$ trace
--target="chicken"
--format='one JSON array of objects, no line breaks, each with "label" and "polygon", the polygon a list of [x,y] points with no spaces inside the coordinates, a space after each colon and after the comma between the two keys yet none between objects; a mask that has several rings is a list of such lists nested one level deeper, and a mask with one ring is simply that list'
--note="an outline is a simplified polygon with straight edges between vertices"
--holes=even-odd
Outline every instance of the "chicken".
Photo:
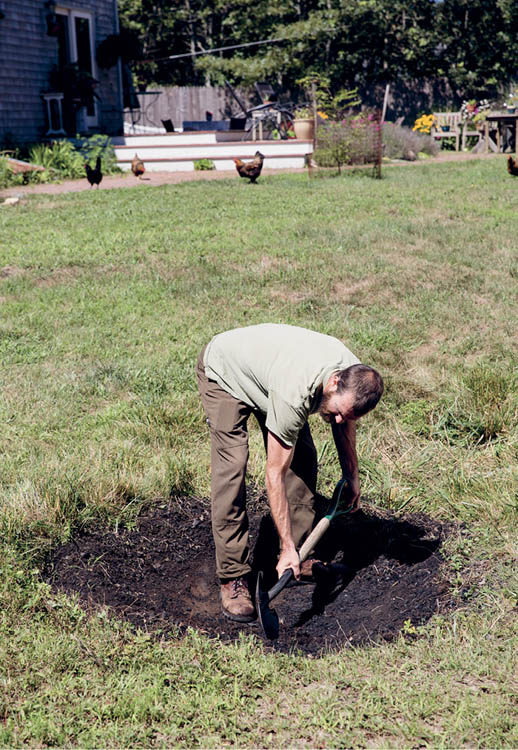
[{"label": "chicken", "polygon": [[91,187],[93,187],[93,185],[97,185],[97,189],[102,180],[103,176],[101,168],[101,157],[98,155],[95,168],[90,167],[89,163],[85,163],[86,176]]},{"label": "chicken", "polygon": [[257,151],[254,158],[251,162],[244,163],[241,159],[235,158],[233,160],[236,166],[236,170],[241,177],[249,179],[250,183],[255,183],[258,177],[260,176],[264,160],[264,156],[261,152]]},{"label": "chicken", "polygon": [[131,169],[133,173],[136,177],[141,178],[145,171],[145,167],[144,163],[138,156],[136,153],[131,164]]},{"label": "chicken", "polygon": [[518,176],[518,161],[511,156],[509,156],[507,162],[507,170],[511,176]]}]

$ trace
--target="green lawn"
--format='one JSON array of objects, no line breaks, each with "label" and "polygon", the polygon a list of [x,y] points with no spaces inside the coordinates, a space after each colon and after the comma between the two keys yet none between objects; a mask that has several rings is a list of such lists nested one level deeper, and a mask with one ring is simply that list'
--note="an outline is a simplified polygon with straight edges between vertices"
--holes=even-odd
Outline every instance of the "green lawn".
[{"label": "green lawn", "polygon": [[[263,176],[255,187],[233,179],[144,189],[140,187],[29,199],[16,207],[0,207],[1,468],[0,473],[0,746],[146,747],[518,747],[517,673],[518,349],[518,181],[507,175],[503,159],[386,168],[381,182],[358,174],[309,180],[303,175]],[[92,522],[112,528],[178,490],[206,498],[209,491],[209,445],[192,369],[199,350],[217,331],[264,321],[292,323],[335,335],[385,376],[386,394],[375,412],[360,423],[358,437],[363,493],[369,502],[393,511],[418,512],[464,524],[465,533],[449,540],[449,580],[460,606],[388,644],[349,649],[318,659],[269,653],[251,636],[234,645],[218,644],[193,631],[183,640],[155,639],[101,613],[89,619],[74,601],[52,593],[38,576],[49,550]],[[340,473],[325,424],[315,419],[312,430],[322,459],[320,491],[330,492]],[[262,485],[264,467],[260,435],[252,430],[250,480]]]}]

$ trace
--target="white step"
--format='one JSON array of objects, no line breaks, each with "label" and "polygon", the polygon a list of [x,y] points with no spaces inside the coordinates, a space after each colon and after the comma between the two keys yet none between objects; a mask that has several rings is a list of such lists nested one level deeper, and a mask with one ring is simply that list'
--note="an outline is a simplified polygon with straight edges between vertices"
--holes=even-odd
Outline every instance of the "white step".
[{"label": "white step", "polygon": [[194,171],[194,161],[205,159],[213,160],[216,170],[235,170],[234,158],[252,159],[258,149],[265,157],[265,165],[269,168],[300,168],[305,165],[306,155],[313,152],[313,142],[294,139],[274,141],[228,141],[220,139],[222,132],[187,132],[170,134],[129,136],[121,136],[112,138],[118,165],[124,170],[130,170],[132,160],[136,154],[145,163],[147,171]]},{"label": "white step", "polygon": [[[157,160],[152,162],[144,160],[146,171],[194,171],[194,160],[189,160],[180,159],[176,160]],[[274,158],[265,159],[264,164],[265,168],[272,169],[303,168],[305,165],[305,157],[300,157]],[[217,171],[236,171],[235,163],[231,160],[223,159],[213,159],[214,167]],[[131,162],[119,162],[117,163],[122,170],[127,171],[131,170]]]}]

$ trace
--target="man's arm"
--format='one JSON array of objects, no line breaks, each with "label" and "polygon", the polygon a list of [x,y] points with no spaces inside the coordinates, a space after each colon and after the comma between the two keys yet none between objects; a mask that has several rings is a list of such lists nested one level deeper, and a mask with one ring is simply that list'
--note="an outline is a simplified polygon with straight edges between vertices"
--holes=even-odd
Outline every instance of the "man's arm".
[{"label": "man's arm", "polygon": [[289,508],[286,494],[285,477],[292,460],[294,448],[286,445],[274,433],[268,432],[267,443],[266,485],[272,516],[278,532],[280,541],[280,557],[276,567],[279,577],[289,568],[293,569],[296,579],[300,574],[300,568],[299,557],[293,541]]},{"label": "man's arm", "polygon": [[354,512],[359,508],[360,490],[358,468],[358,462],[356,450],[356,425],[354,420],[346,420],[338,424],[332,422],[332,431],[342,471],[342,475],[350,482],[351,488],[351,502]]}]

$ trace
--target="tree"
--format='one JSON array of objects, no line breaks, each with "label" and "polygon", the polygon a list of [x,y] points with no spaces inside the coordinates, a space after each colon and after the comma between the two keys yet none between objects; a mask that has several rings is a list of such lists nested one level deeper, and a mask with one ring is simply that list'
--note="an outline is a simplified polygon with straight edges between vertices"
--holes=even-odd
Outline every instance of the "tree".
[{"label": "tree", "polygon": [[[458,100],[464,97],[493,96],[497,88],[513,78],[518,65],[518,41],[514,30],[518,27],[518,3],[514,0],[350,0],[258,0],[252,4],[247,0],[180,0],[173,5],[169,0],[119,0],[121,26],[141,34],[144,61],[135,69],[139,82],[183,85],[222,84],[225,79],[242,85],[268,79],[283,90],[301,94],[295,82],[310,70],[328,75],[332,90],[357,87],[363,100],[379,100],[379,92],[387,82],[407,88],[406,108],[432,99],[442,87],[442,95]],[[275,43],[171,60],[169,56],[203,51],[217,47],[254,43],[269,39],[283,40]]]},{"label": "tree", "polygon": [[445,0],[438,4],[436,35],[441,45],[438,69],[440,74],[445,75],[451,83],[459,98],[494,98],[500,89],[516,75],[518,58],[518,42],[515,31],[518,27],[518,7],[514,0],[504,0],[489,2],[482,0]]}]

